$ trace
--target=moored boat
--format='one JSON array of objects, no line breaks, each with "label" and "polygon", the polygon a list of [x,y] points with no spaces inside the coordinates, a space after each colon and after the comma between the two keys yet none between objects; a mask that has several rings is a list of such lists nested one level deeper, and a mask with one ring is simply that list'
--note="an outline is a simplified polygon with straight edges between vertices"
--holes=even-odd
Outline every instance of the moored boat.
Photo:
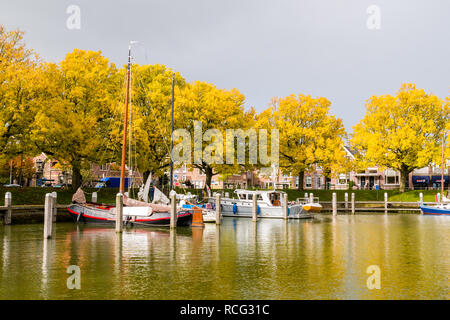
[{"label": "moored boat", "polygon": [[[222,212],[222,216],[241,217],[252,217],[253,197],[256,197],[257,201],[257,216],[261,218],[283,218],[283,201],[285,192],[272,190],[269,191],[265,190],[247,190],[239,189],[235,191],[237,198],[224,198],[221,200]],[[308,212],[304,209],[303,205],[298,203],[294,204],[287,203],[288,214],[288,218],[292,219],[313,218],[313,212]]]},{"label": "moored boat", "polygon": [[428,206],[421,204],[420,203],[420,208],[423,213],[423,214],[430,215],[450,215],[450,203],[443,203],[432,206]]},{"label": "moored boat", "polygon": [[318,203],[306,203],[304,204],[303,205],[303,209],[307,212],[312,212],[317,213],[321,211],[323,206]]},{"label": "moored boat", "polygon": [[[68,210],[75,222],[90,223],[115,224],[116,215],[114,206],[111,206],[94,203],[88,203],[82,204],[76,203],[68,206]],[[124,224],[156,226],[168,226],[170,223],[170,211],[155,211],[150,207],[129,207],[123,206],[123,218]],[[177,226],[190,226],[192,219],[192,210],[185,209],[177,212]]]}]

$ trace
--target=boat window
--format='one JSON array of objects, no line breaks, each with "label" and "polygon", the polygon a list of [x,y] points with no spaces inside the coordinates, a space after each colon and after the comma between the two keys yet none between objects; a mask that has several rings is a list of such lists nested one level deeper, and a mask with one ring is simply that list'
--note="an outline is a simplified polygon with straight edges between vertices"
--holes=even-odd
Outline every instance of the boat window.
[{"label": "boat window", "polygon": [[247,197],[248,200],[253,200],[253,195],[252,194],[248,194]]},{"label": "boat window", "polygon": [[263,200],[263,199],[261,194],[257,194],[257,200]]}]

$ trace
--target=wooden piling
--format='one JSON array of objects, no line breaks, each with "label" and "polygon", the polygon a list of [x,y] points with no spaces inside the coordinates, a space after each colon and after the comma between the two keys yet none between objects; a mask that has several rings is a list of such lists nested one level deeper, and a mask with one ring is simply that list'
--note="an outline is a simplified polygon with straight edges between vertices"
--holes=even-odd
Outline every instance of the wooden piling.
[{"label": "wooden piling", "polygon": [[355,214],[355,193],[352,193],[351,196],[351,213],[354,214]]},{"label": "wooden piling", "polygon": [[98,192],[93,192],[92,195],[92,201],[93,203],[97,203],[97,198],[98,200],[97,193]]},{"label": "wooden piling", "polygon": [[56,222],[57,210],[57,192],[52,192],[53,206],[52,218],[52,222]]},{"label": "wooden piling", "polygon": [[115,230],[117,233],[121,233],[123,230],[123,194],[119,193],[116,196],[116,213]]},{"label": "wooden piling", "polygon": [[170,194],[170,228],[172,229],[176,228],[177,222],[176,203],[176,193],[174,192]]},{"label": "wooden piling", "polygon": [[252,203],[252,221],[255,222],[257,221],[257,195],[255,194],[253,194]]},{"label": "wooden piling", "polygon": [[288,196],[287,194],[283,194],[283,216],[284,220],[287,220],[288,218]]},{"label": "wooden piling", "polygon": [[332,195],[332,213],[334,217],[337,213],[337,197],[335,192],[333,192]]},{"label": "wooden piling", "polygon": [[384,210],[385,214],[387,214],[388,208],[388,196],[386,192],[384,194]]},{"label": "wooden piling", "polygon": [[346,191],[345,196],[345,210],[348,211],[348,194]]},{"label": "wooden piling", "polygon": [[[423,203],[423,193],[420,193],[419,196],[419,200],[421,206]],[[423,214],[423,212],[424,211],[420,210],[420,214]]]},{"label": "wooden piling", "polygon": [[308,200],[308,193],[305,193],[304,196],[306,203]]},{"label": "wooden piling", "polygon": [[216,194],[216,204],[215,215],[216,225],[220,225],[221,223],[221,203],[220,205],[221,198],[221,194],[217,193],[219,194]]},{"label": "wooden piling", "polygon": [[314,203],[314,194],[312,193],[309,194],[309,199],[310,203]]},{"label": "wooden piling", "polygon": [[5,195],[5,201],[4,203],[7,210],[6,214],[4,216],[4,224],[6,225],[10,225],[12,220],[11,215],[12,217],[12,196],[11,192],[6,192]]},{"label": "wooden piling", "polygon": [[52,227],[53,205],[54,201],[53,197],[51,193],[47,193],[45,197],[44,218],[44,239],[48,239],[51,238],[52,232]]}]

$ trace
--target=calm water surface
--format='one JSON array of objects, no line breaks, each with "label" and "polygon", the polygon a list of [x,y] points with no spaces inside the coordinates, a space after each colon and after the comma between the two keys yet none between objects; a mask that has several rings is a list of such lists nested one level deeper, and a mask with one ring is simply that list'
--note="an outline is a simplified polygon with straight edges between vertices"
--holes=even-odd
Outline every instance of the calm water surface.
[{"label": "calm water surface", "polygon": [[[338,217],[322,216],[315,220],[303,221],[261,220],[256,223],[244,218],[224,218],[222,226],[208,225],[203,229],[179,229],[171,232],[167,229],[129,228],[120,237],[110,228],[60,223],[54,225],[53,239],[43,241],[43,224],[0,226],[0,299],[449,299],[450,253],[450,218],[415,215],[343,215]],[[369,290],[365,284],[369,275],[365,272],[369,265],[379,265],[381,272],[381,290]],[[81,268],[81,290],[68,290],[66,283],[69,276],[66,271],[71,264]]]}]

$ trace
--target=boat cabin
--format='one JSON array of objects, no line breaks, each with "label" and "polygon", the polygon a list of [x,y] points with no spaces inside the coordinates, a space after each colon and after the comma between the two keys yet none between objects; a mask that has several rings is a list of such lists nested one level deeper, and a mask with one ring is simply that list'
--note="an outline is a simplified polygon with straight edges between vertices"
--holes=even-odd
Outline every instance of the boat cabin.
[{"label": "boat cabin", "polygon": [[257,197],[257,202],[263,202],[269,206],[282,206],[282,197],[285,192],[275,191],[265,191],[259,190],[253,191],[240,189],[234,191],[238,199],[244,201],[253,201],[253,197]]}]

